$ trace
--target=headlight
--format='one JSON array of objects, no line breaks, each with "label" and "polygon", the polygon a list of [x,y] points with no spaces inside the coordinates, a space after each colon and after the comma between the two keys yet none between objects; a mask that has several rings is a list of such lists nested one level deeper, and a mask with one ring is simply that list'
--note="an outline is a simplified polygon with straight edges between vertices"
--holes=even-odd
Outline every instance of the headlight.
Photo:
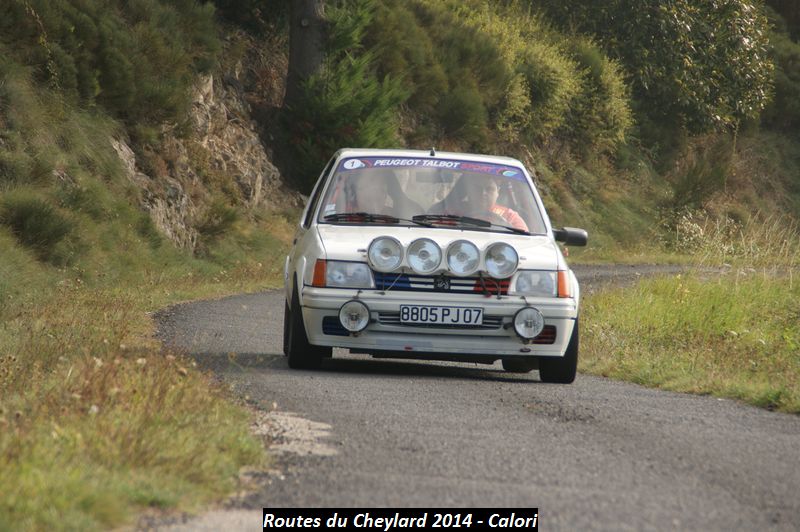
[{"label": "headlight", "polygon": [[510,277],[515,272],[518,265],[518,254],[512,246],[504,243],[495,243],[487,248],[485,260],[486,269],[490,276],[499,279],[504,279]]},{"label": "headlight", "polygon": [[327,261],[326,266],[326,279],[325,286],[329,287],[348,288],[374,288],[374,281],[370,270],[367,264],[357,262]]},{"label": "headlight", "polygon": [[351,332],[359,332],[366,328],[369,322],[369,310],[365,304],[357,300],[350,300],[340,307],[339,318],[340,322],[344,328]]},{"label": "headlight", "polygon": [[557,272],[553,271],[541,271],[523,270],[518,272],[515,280],[509,290],[509,294],[548,297],[557,297]]},{"label": "headlight", "polygon": [[537,308],[530,307],[526,307],[519,310],[514,317],[514,326],[515,330],[520,337],[527,339],[532,339],[539,335],[544,327],[544,318]]},{"label": "headlight", "polygon": [[463,240],[458,240],[453,242],[448,246],[447,253],[447,264],[451,272],[459,276],[467,276],[478,270],[480,258],[480,253],[477,247],[469,241]]},{"label": "headlight", "polygon": [[441,250],[435,242],[426,238],[420,238],[410,244],[407,251],[407,258],[409,266],[418,274],[429,274],[436,270],[439,266],[442,255]]},{"label": "headlight", "polygon": [[402,262],[403,254],[403,250],[402,246],[398,240],[391,237],[383,236],[377,238],[372,241],[368,249],[368,256],[371,266],[376,270],[380,272],[390,272],[398,268]]}]

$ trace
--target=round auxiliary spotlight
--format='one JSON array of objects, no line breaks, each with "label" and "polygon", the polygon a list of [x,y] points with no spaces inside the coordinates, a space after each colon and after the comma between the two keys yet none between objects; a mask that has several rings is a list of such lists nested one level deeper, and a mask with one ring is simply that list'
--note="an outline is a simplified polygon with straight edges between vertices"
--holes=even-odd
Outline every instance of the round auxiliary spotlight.
[{"label": "round auxiliary spotlight", "polygon": [[538,309],[531,307],[525,307],[516,312],[514,319],[514,329],[519,336],[525,339],[530,339],[534,338],[540,334],[544,327],[544,319],[541,313]]},{"label": "round auxiliary spotlight", "polygon": [[488,247],[486,251],[485,260],[486,270],[491,277],[498,279],[504,279],[513,275],[517,268],[519,259],[516,250],[511,246],[505,243],[495,243]]},{"label": "round auxiliary spotlight", "polygon": [[360,301],[356,300],[350,300],[340,307],[339,318],[340,322],[344,328],[351,332],[359,332],[365,329],[368,325],[370,316],[368,307]]},{"label": "round auxiliary spotlight", "polygon": [[369,246],[368,251],[368,256],[369,262],[373,269],[380,272],[390,272],[398,268],[402,262],[403,254],[403,249],[401,243],[395,238],[386,236],[382,236],[373,240]]},{"label": "round auxiliary spotlight", "polygon": [[467,276],[478,270],[480,259],[480,253],[477,247],[471,242],[464,240],[458,240],[451,243],[447,248],[446,259],[449,270],[456,275],[461,276]]},{"label": "round auxiliary spotlight", "polygon": [[421,238],[412,242],[407,249],[407,260],[410,267],[418,274],[429,274],[433,272],[438,268],[441,261],[442,255],[440,247],[432,240],[425,238]]}]

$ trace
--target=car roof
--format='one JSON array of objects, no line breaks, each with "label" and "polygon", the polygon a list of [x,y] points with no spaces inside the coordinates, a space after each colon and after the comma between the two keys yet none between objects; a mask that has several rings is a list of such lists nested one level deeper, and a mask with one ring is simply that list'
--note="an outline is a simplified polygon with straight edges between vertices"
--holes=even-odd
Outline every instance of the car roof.
[{"label": "car roof", "polygon": [[511,157],[492,155],[453,152],[435,151],[435,155],[431,155],[430,150],[387,149],[345,148],[343,148],[336,153],[342,158],[357,157],[406,157],[440,159],[456,159],[480,162],[487,162],[518,166],[523,166],[520,161]]}]

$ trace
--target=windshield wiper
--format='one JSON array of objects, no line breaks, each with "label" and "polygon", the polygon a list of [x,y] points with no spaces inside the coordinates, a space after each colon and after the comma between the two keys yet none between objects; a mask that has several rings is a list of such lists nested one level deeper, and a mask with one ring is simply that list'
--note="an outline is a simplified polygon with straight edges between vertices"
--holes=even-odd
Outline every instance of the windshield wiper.
[{"label": "windshield wiper", "polygon": [[519,234],[530,235],[530,232],[516,227],[499,224],[482,219],[472,217],[450,214],[423,214],[413,216],[414,222],[423,221],[450,221],[468,224],[486,228],[498,228],[507,230]]},{"label": "windshield wiper", "polygon": [[506,225],[489,222],[492,227],[504,229],[519,234],[528,235],[532,235],[529,231],[515,227]]},{"label": "windshield wiper", "polygon": [[493,223],[481,219],[458,215],[448,214],[420,214],[412,217],[413,221],[417,222],[440,221],[451,221],[460,223],[464,223],[481,227],[491,227]]},{"label": "windshield wiper", "polygon": [[330,222],[342,221],[386,223],[390,223],[395,224],[401,222],[408,222],[428,227],[432,227],[433,225],[424,221],[416,220],[416,216],[411,220],[396,217],[391,215],[370,213],[358,211],[360,212],[345,212],[332,214],[324,216],[322,220]]}]

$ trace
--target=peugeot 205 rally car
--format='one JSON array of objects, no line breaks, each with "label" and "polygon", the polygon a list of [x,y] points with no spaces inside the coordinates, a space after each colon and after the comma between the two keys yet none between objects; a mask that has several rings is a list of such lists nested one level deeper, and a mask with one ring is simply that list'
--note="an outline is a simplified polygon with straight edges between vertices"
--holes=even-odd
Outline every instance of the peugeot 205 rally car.
[{"label": "peugeot 205 rally car", "polygon": [[337,152],[321,174],[302,215],[293,247],[285,263],[286,304],[284,322],[284,350],[291,368],[315,368],[338,347],[379,357],[493,363],[499,359],[507,371],[526,372],[538,368],[543,382],[571,383],[575,378],[579,343],[579,285],[556,242],[585,246],[588,234],[579,228],[553,229],[530,174],[518,160],[502,157],[429,151],[345,149]]}]

